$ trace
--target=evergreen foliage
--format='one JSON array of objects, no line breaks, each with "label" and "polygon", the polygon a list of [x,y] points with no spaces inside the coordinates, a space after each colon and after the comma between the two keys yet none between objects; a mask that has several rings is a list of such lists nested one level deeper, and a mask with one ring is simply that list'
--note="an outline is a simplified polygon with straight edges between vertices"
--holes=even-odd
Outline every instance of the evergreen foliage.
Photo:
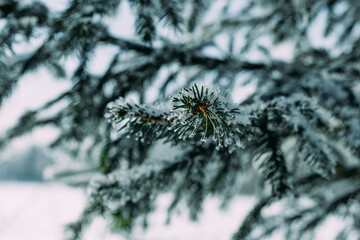
[{"label": "evergreen foliage", "polygon": [[[239,1],[203,1],[127,0],[135,17],[134,26],[136,38],[126,39],[111,33],[104,19],[115,15],[124,2],[117,0],[70,0],[66,9],[59,13],[52,13],[44,3],[32,1],[1,0],[0,5],[1,30],[0,37],[0,104],[10,95],[24,74],[44,66],[57,77],[71,81],[73,87],[37,109],[25,113],[0,141],[2,145],[40,126],[52,125],[60,130],[59,136],[50,145],[67,151],[76,159],[86,147],[90,164],[92,159],[98,160],[97,172],[88,185],[88,204],[78,221],[68,226],[70,239],[80,239],[82,232],[95,216],[103,216],[110,219],[114,230],[130,231],[135,224],[147,225],[147,217],[155,208],[155,200],[162,193],[172,192],[174,197],[169,209],[169,218],[180,202],[185,202],[189,208],[191,219],[196,219],[201,212],[203,200],[210,196],[221,196],[225,204],[240,192],[239,177],[254,168],[260,173],[262,185],[258,203],[233,235],[233,239],[261,239],[280,229],[286,239],[311,239],[317,227],[329,216],[342,216],[348,224],[336,239],[360,238],[360,97],[360,48],[360,19],[356,16],[360,9],[360,0],[300,0],[286,1],[264,0],[247,0],[239,7]],[[116,47],[117,52],[103,74],[93,74],[89,65],[96,49],[104,45]],[[170,142],[174,148],[181,149],[181,154],[169,157],[165,162],[152,158],[148,152],[159,142]],[[234,103],[230,92],[218,89],[237,89],[240,84],[253,86],[257,89],[240,103]],[[330,44],[318,46],[314,39],[314,25],[325,17],[323,39],[333,39]],[[18,50],[18,44],[41,38],[41,44],[31,51],[25,53]],[[68,77],[62,63],[70,57],[78,58],[77,67]],[[275,215],[264,214],[264,210],[279,202],[283,204],[285,210]],[[155,101],[147,101],[146,94],[150,85],[160,93]],[[66,105],[51,116],[42,114],[59,103]],[[280,59],[276,53],[288,45],[290,58]],[[134,92],[140,101],[135,102],[128,99]],[[205,87],[204,78],[211,85]]]}]

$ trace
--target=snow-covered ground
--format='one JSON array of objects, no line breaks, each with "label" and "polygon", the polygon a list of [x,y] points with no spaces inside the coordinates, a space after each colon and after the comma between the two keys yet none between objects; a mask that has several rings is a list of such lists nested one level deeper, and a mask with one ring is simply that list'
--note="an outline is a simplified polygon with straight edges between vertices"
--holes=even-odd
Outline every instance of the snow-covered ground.
[{"label": "snow-covered ground", "polygon": [[[50,183],[46,184],[5,182],[0,184],[0,240],[59,240],[64,238],[63,227],[66,223],[76,220],[85,204],[86,198],[83,190],[71,188],[60,184]],[[117,234],[112,234],[106,229],[107,224],[105,220],[98,218],[87,230],[84,236],[84,240],[120,240],[124,239],[143,240],[184,240],[182,239],[215,240],[230,239],[231,235],[237,228],[240,223],[255,203],[256,199],[248,196],[239,197],[231,204],[227,210],[223,211],[218,211],[219,203],[218,199],[209,199],[205,202],[204,211],[201,215],[198,222],[189,222],[188,215],[185,211],[173,217],[170,225],[165,225],[166,219],[166,207],[171,199],[170,195],[163,195],[158,202],[158,210],[149,217],[149,229],[145,232],[141,229],[136,229],[132,236],[121,237]]]},{"label": "snow-covered ground", "polygon": [[[34,183],[0,182],[0,240],[59,240],[64,239],[64,225],[77,219],[86,203],[86,196],[83,190],[71,188],[57,183],[48,183],[44,184]],[[166,208],[171,200],[171,195],[163,195],[157,200],[158,209],[149,218],[149,227],[146,232],[137,227],[132,236],[120,236],[119,234],[111,233],[107,230],[107,222],[101,218],[96,219],[86,231],[83,238],[85,240],[185,240],[193,239],[200,240],[223,240],[230,239],[232,235],[256,202],[256,197],[241,196],[234,199],[226,210],[219,210],[220,201],[216,199],[206,199],[204,208],[198,222],[190,222],[186,210],[173,216],[170,225],[165,225],[167,215]],[[317,232],[315,239],[332,240],[338,231],[345,225],[339,218],[329,217],[321,226]],[[282,240],[278,234],[270,239]],[[271,209],[275,212],[282,209]]]}]

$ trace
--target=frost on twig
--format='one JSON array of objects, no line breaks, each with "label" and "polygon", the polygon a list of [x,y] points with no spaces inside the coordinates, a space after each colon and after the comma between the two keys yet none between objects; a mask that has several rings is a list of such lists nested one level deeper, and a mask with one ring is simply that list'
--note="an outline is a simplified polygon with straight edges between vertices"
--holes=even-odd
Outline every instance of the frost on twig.
[{"label": "frost on twig", "polygon": [[170,109],[160,105],[152,107],[141,105],[126,101],[122,98],[110,104],[109,105],[109,112],[106,116],[117,130],[125,134],[134,134],[143,141],[153,140],[166,137],[169,140],[182,139],[180,140],[193,139],[198,139],[204,143],[210,136],[216,143],[217,149],[224,147],[229,147],[232,152],[234,148],[242,146],[243,128],[251,124],[252,115],[246,109],[241,108],[230,102],[226,97],[221,95],[219,89],[215,90],[204,86],[200,88],[195,84],[190,88],[184,88],[180,90],[178,96],[170,98],[175,105]]}]

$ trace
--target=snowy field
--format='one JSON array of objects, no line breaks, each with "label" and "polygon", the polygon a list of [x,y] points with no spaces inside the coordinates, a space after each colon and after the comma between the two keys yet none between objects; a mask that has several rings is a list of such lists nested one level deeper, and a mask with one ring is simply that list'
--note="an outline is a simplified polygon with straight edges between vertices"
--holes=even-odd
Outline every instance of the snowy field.
[{"label": "snowy field", "polygon": [[[64,239],[63,225],[75,220],[81,213],[86,201],[85,191],[68,187],[60,184],[50,183],[45,184],[31,183],[1,182],[0,187],[0,240],[59,240]],[[121,236],[108,232],[106,221],[100,218],[95,220],[85,233],[83,240],[188,240],[192,239],[201,240],[223,240],[230,239],[232,234],[237,228],[248,212],[256,202],[255,197],[242,196],[235,199],[225,211],[218,210],[219,204],[218,199],[209,199],[205,201],[204,210],[200,217],[198,222],[190,222],[186,211],[180,213],[173,217],[170,225],[165,225],[166,217],[166,208],[171,200],[170,195],[163,195],[158,202],[158,210],[149,217],[149,229],[145,232],[141,229],[135,229],[133,236]],[[329,218],[320,228],[316,235],[316,239],[323,240],[329,240],[334,239],[335,234],[343,227],[344,223],[334,218]],[[281,240],[279,236],[274,235],[272,239]],[[272,209],[276,212],[280,209]]]},{"label": "snowy field", "polygon": [[[0,183],[0,240],[58,240],[63,239],[63,226],[67,223],[76,220],[85,204],[86,197],[83,191],[58,184],[43,184],[7,182],[9,183]],[[255,198],[246,196],[237,198],[225,211],[218,211],[219,201],[215,199],[210,199],[205,202],[204,209],[204,213],[200,215],[199,222],[189,222],[187,212],[180,213],[172,218],[171,225],[165,225],[166,217],[166,207],[171,199],[170,195],[165,195],[158,200],[158,211],[150,216],[149,221],[149,227],[148,231],[144,232],[140,229],[136,229],[132,237],[128,236],[122,237],[118,235],[109,233],[106,229],[107,222],[102,219],[96,219],[90,227],[85,233],[84,240],[120,240],[124,239],[143,240],[184,240],[182,239],[215,240],[230,239],[231,235],[237,228],[240,223],[255,203]]]}]

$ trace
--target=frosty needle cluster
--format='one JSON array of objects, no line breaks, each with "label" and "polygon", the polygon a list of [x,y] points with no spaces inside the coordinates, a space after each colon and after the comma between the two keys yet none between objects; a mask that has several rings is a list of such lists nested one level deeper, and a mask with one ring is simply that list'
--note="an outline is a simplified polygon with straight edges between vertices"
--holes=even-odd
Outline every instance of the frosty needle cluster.
[{"label": "frosty needle cluster", "polygon": [[201,89],[195,84],[190,88],[184,88],[179,92],[179,96],[170,98],[174,104],[171,110],[167,110],[159,106],[155,107],[142,106],[131,102],[126,102],[122,98],[108,105],[110,114],[106,115],[117,129],[126,133],[138,134],[143,140],[148,138],[155,139],[149,134],[153,134],[159,138],[166,137],[168,138],[176,136],[180,139],[184,140],[201,135],[200,141],[205,142],[207,138],[212,135],[213,140],[217,143],[217,148],[228,147],[241,146],[242,128],[250,124],[251,115],[234,104],[230,104],[228,99],[220,94],[220,90],[211,90],[207,87],[202,86]]}]

